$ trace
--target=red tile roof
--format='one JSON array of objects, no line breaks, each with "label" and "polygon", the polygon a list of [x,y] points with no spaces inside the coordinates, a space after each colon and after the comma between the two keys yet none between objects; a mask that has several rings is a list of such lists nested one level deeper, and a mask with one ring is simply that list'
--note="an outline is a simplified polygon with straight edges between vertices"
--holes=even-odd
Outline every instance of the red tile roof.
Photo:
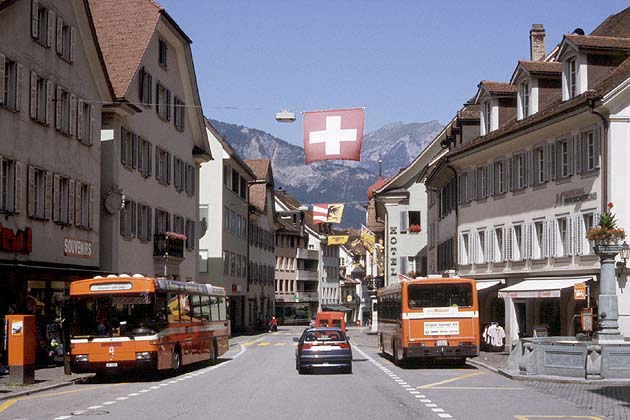
[{"label": "red tile roof", "polygon": [[630,38],[596,36],[576,35],[573,34],[569,35],[565,35],[564,38],[575,45],[581,48],[598,49],[604,49],[608,50],[612,49],[625,50],[630,50]]},{"label": "red tile roof", "polygon": [[109,76],[117,99],[124,98],[140,64],[146,49],[152,37],[163,8],[151,0],[88,0],[94,24]]},{"label": "red tile roof", "polygon": [[492,95],[515,95],[517,92],[517,86],[513,85],[509,83],[501,82],[492,82],[483,80],[479,83],[479,87],[483,87]]},{"label": "red tile roof", "polygon": [[558,74],[562,73],[562,63],[558,62],[529,61],[525,60],[519,60],[519,65],[520,65],[531,74]]},{"label": "red tile roof", "polygon": [[595,36],[612,36],[630,38],[630,7],[629,7],[616,14],[610,16],[599,25],[596,29],[592,31],[590,35]]}]

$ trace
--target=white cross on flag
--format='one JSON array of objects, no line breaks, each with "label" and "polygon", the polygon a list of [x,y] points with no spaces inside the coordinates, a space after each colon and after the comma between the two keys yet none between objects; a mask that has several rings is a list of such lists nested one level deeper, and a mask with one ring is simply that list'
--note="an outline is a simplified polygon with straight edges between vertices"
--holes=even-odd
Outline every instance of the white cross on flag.
[{"label": "white cross on flag", "polygon": [[362,108],[355,108],[351,109],[333,110],[311,112],[305,112],[303,116],[305,164],[320,160],[360,160],[360,156],[364,122],[364,113]]}]

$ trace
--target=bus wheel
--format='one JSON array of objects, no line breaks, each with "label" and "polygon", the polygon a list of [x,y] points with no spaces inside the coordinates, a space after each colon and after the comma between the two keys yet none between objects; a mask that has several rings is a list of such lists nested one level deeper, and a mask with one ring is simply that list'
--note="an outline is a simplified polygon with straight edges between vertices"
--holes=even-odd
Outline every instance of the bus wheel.
[{"label": "bus wheel", "polygon": [[403,357],[402,352],[398,347],[398,346],[395,341],[393,347],[393,356],[395,365],[399,366],[402,365],[403,361]]},{"label": "bus wheel", "polygon": [[172,368],[174,371],[178,371],[181,367],[181,357],[180,353],[178,349],[174,349],[174,350],[172,354]]},{"label": "bus wheel", "polygon": [[384,349],[383,339],[382,334],[379,334],[379,351],[382,356],[385,352]]}]

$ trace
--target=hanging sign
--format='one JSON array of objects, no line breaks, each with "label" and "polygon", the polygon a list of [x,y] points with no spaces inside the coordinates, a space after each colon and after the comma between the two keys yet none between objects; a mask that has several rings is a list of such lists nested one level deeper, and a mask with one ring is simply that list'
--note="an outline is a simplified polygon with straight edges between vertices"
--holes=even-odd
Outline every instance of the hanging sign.
[{"label": "hanging sign", "polygon": [[586,300],[586,284],[584,283],[576,283],[574,286],[574,300]]}]

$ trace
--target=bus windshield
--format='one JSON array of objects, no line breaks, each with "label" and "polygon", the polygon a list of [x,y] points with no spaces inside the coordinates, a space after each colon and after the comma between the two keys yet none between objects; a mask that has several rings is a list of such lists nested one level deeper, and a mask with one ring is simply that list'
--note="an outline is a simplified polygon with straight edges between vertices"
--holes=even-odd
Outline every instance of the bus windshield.
[{"label": "bus windshield", "polygon": [[433,307],[449,307],[453,306],[462,307],[471,307],[473,303],[472,285],[469,283],[459,283],[447,284],[442,283],[438,284],[411,284],[408,288],[408,305],[410,309],[419,309]]},{"label": "bus windshield", "polygon": [[99,295],[78,297],[73,300],[74,318],[72,333],[72,337],[94,337],[131,336],[155,334],[160,326],[160,318],[157,314],[154,295],[143,294],[139,295]]}]

